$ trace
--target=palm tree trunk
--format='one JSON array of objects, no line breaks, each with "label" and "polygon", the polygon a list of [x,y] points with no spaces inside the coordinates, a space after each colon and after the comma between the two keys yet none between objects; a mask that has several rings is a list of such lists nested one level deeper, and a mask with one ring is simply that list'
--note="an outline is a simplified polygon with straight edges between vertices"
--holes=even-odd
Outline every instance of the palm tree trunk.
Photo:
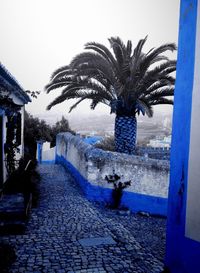
[{"label": "palm tree trunk", "polygon": [[122,116],[116,116],[115,121],[115,148],[116,152],[131,154],[134,154],[135,152],[136,143],[137,123],[136,117]]}]

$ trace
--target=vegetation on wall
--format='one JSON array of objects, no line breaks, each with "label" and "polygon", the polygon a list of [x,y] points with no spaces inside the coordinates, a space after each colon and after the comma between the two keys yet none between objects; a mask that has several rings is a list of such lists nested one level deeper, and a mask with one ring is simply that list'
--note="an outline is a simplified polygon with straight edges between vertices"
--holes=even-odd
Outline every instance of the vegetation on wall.
[{"label": "vegetation on wall", "polygon": [[32,116],[32,115],[25,111],[24,128],[24,138],[25,152],[31,154],[34,158],[36,153],[37,141],[39,140],[50,141],[52,140],[51,135],[51,127],[43,120],[39,120],[41,119]]},{"label": "vegetation on wall", "polygon": [[21,115],[18,113],[19,114],[13,113],[9,113],[9,114],[7,117],[7,121],[6,125],[7,129],[6,136],[6,142],[4,146],[5,157],[6,161],[6,166],[8,174],[9,175],[10,175],[15,171],[16,167],[16,153],[20,152],[18,146],[20,145],[18,138],[16,138],[16,133],[19,129],[18,128],[21,124],[19,121],[18,115]]},{"label": "vegetation on wall", "polygon": [[51,127],[51,135],[52,139],[51,141],[51,145],[53,148],[56,144],[56,135],[61,132],[69,132],[73,134],[76,133],[70,128],[68,120],[63,116],[62,116],[61,120],[56,122],[56,124]]},{"label": "vegetation on wall", "polygon": [[131,186],[131,181],[121,182],[121,177],[115,173],[114,169],[112,175],[106,175],[105,178],[108,183],[113,184],[113,191],[112,193],[113,203],[112,205],[114,209],[116,209],[120,208],[122,195],[123,195],[123,190],[128,187]]},{"label": "vegetation on wall", "polygon": [[1,88],[0,99],[1,110],[2,109],[3,109],[7,118],[6,129],[6,141],[4,145],[4,149],[5,157],[6,167],[8,174],[9,175],[10,175],[15,171],[16,167],[16,155],[19,151],[18,147],[21,143],[21,115],[19,111],[20,111],[21,107],[15,104],[11,98],[9,97],[10,93]]},{"label": "vegetation on wall", "polygon": [[115,151],[115,149],[114,136],[109,136],[111,137],[107,137],[103,139],[103,140],[99,142],[94,145],[95,147],[106,151],[113,151],[111,152]]}]

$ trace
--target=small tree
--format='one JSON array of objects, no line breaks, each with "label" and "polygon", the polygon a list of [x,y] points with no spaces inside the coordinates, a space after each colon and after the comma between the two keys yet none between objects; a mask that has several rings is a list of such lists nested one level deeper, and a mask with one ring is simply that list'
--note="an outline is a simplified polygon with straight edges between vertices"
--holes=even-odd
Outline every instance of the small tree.
[{"label": "small tree", "polygon": [[51,126],[47,124],[44,120],[39,120],[39,119],[32,116],[32,115],[25,111],[24,133],[24,140],[25,148],[26,152],[27,152],[33,155],[34,158],[36,154],[37,142],[37,141],[42,139],[46,141],[52,141],[51,131]]},{"label": "small tree", "polygon": [[112,194],[113,200],[113,208],[118,209],[120,207],[122,195],[123,194],[123,190],[131,185],[131,181],[122,182],[121,183],[120,178],[122,178],[113,171],[113,175],[106,175],[105,178],[108,183],[112,183],[114,187]]},{"label": "small tree", "polygon": [[50,142],[52,147],[56,145],[56,135],[61,132],[69,132],[74,133],[70,128],[68,120],[64,117],[63,118],[63,115],[61,120],[56,122],[56,124],[52,126],[48,125],[45,120],[41,120],[38,118],[33,117],[32,115],[27,112],[25,112],[25,116],[24,135],[24,141],[27,152],[35,156],[36,153],[37,143],[38,140],[42,140]]},{"label": "small tree", "polygon": [[51,145],[53,148],[56,144],[56,137],[58,133],[63,132],[69,132],[73,134],[74,134],[74,131],[70,128],[68,120],[63,116],[62,116],[61,120],[56,122],[57,123],[53,126],[52,127],[51,132],[52,130],[51,135],[52,138]]}]

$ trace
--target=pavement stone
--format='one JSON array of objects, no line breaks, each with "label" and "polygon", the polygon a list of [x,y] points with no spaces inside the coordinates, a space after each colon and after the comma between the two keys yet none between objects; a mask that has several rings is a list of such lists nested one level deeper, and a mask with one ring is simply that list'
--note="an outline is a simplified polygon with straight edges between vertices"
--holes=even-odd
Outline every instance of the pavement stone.
[{"label": "pavement stone", "polygon": [[[3,236],[0,240],[12,244],[15,249],[17,257],[16,262],[10,267],[10,273],[21,272],[33,272],[84,273],[130,273],[135,272],[140,273],[158,273],[162,271],[165,245],[165,230],[166,220],[153,217],[140,216],[135,214],[125,215],[121,215],[97,203],[90,202],[85,198],[76,182],[68,172],[60,165],[39,165],[38,169],[41,175],[40,189],[41,193],[40,201],[37,208],[33,208],[24,234],[20,235]],[[112,238],[116,243],[115,245],[107,243],[94,245],[90,244],[86,246],[80,245],[80,240],[93,240],[100,237],[105,238]]]}]

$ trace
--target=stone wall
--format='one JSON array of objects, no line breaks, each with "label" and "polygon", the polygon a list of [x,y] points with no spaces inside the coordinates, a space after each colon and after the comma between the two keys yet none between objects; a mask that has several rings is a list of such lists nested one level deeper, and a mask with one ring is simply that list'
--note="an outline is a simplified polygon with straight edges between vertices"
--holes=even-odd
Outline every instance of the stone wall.
[{"label": "stone wall", "polygon": [[155,147],[148,147],[139,146],[136,150],[137,155],[142,156],[146,156],[150,158],[162,160],[169,160],[170,158],[170,148],[166,148],[164,146],[163,148],[159,147],[153,148]]},{"label": "stone wall", "polygon": [[114,172],[120,176],[122,181],[132,180],[132,186],[125,190],[122,201],[125,206],[127,206],[134,211],[140,211],[140,210],[158,214],[166,215],[167,205],[168,186],[169,166],[169,161],[156,160],[144,157],[127,155],[113,152],[105,151],[96,148],[88,144],[84,143],[80,137],[74,136],[68,133],[62,133],[57,136],[57,148],[56,161],[62,164],[73,173],[78,182],[79,182],[88,198],[92,200],[108,202],[112,192],[112,185],[108,184],[105,179],[105,176],[113,173]]}]

